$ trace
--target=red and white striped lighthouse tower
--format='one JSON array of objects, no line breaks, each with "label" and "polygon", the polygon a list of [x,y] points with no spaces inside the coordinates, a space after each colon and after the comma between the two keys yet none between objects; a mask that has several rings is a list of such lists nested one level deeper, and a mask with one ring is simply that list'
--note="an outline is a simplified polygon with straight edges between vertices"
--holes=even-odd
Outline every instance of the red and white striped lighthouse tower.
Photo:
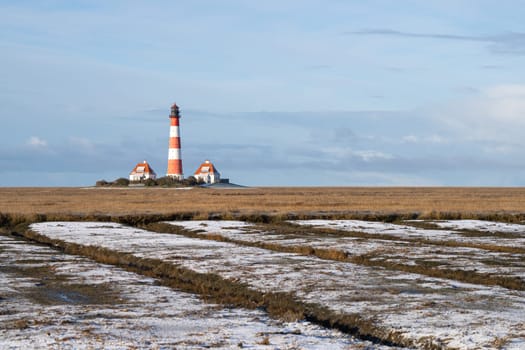
[{"label": "red and white striped lighthouse tower", "polygon": [[179,125],[179,121],[180,117],[179,108],[176,104],[171,105],[170,122],[170,131],[168,161],[167,177],[168,176],[182,180],[183,178],[183,174],[181,152],[181,145]]}]

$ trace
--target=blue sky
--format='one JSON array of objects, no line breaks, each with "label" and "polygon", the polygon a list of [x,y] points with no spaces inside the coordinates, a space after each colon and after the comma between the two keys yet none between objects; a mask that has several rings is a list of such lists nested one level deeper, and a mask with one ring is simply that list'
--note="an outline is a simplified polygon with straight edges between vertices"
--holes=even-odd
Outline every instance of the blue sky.
[{"label": "blue sky", "polygon": [[174,101],[180,106],[184,175],[190,175],[205,158],[213,161],[224,176],[237,183],[262,186],[317,185],[389,185],[525,186],[525,68],[525,3],[521,1],[442,1],[245,0],[151,1],[0,1],[0,115],[2,135],[0,139],[0,186],[81,186],[127,176],[137,162],[147,159],[159,175],[166,173],[170,106]]}]

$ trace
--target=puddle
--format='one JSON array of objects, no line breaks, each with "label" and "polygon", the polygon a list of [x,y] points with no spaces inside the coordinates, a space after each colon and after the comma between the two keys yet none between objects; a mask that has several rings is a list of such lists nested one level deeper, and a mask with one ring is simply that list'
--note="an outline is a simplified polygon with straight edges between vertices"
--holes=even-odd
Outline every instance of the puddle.
[{"label": "puddle", "polygon": [[39,302],[43,304],[95,304],[96,300],[90,296],[73,291],[61,290],[53,289],[55,288],[39,287],[44,289],[40,292],[36,292],[32,299],[40,299]]},{"label": "puddle", "polygon": [[31,288],[25,289],[24,295],[35,302],[44,305],[112,305],[120,303],[123,301],[118,290],[114,287],[107,284],[76,284],[60,281],[47,281],[43,282],[38,282]]}]

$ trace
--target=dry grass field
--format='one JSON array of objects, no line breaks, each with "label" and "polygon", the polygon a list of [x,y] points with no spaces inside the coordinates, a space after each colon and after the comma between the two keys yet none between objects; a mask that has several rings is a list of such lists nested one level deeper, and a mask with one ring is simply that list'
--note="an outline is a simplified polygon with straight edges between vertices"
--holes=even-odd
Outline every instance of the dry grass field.
[{"label": "dry grass field", "polygon": [[283,215],[288,214],[309,215],[322,213],[347,215],[354,214],[416,214],[420,217],[437,217],[444,215],[462,217],[477,217],[484,215],[500,215],[505,216],[525,213],[525,188],[452,188],[350,187],[330,188],[324,187],[255,188],[224,190],[195,188],[190,190],[163,188],[0,188],[0,213],[30,215],[38,214],[89,215],[130,215],[192,213],[194,217],[205,217],[211,213],[234,214],[258,214]]},{"label": "dry grass field", "polygon": [[[0,308],[18,307],[11,295],[25,302],[3,321],[10,329],[0,330],[0,345],[12,344],[19,348],[35,335],[49,341],[39,322],[60,323],[67,317],[89,310],[100,316],[107,307],[106,299],[94,297],[91,276],[111,273],[96,266],[86,275],[89,283],[82,282],[85,257],[120,270],[113,277],[122,288],[118,297],[126,302],[114,307],[126,318],[131,303],[123,298],[135,289],[132,274],[145,275],[174,290],[237,313],[258,312],[276,325],[276,333],[264,333],[256,348],[281,344],[280,336],[288,334],[287,322],[310,322],[340,343],[349,341],[362,348],[394,349],[401,347],[428,349],[522,349],[525,342],[525,324],[523,320],[525,294],[525,188],[415,188],[385,187],[204,189],[145,188],[0,188],[0,242],[0,285],[29,285],[23,293],[0,287]],[[81,316],[74,316],[66,339],[57,334],[57,342],[82,347],[94,340],[86,336]],[[158,335],[158,342],[187,343],[195,335],[182,331],[175,336]],[[42,263],[42,249],[48,249],[47,256],[54,261],[53,270],[31,269],[35,263]],[[227,349],[238,342],[220,334],[211,347]],[[90,324],[97,334],[115,319],[103,316]],[[52,317],[36,321],[26,315],[28,310]],[[67,284],[59,271],[79,271]],[[104,342],[122,341],[122,335],[105,334]],[[139,325],[126,324],[123,328],[131,335]],[[165,320],[155,312],[154,324],[164,324]],[[323,337],[313,336],[327,348],[332,348]],[[186,319],[184,314],[181,319],[198,325],[201,320]],[[251,330],[243,325],[239,332],[247,335]],[[292,335],[304,337],[293,328]],[[203,323],[216,319],[205,316]],[[216,321],[227,322],[227,315]],[[147,312],[137,308],[136,314]]]}]

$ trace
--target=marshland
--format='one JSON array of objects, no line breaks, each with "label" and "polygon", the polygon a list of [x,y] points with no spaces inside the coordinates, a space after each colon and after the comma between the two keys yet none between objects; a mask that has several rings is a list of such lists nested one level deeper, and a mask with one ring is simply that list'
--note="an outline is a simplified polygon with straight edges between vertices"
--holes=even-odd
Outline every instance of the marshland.
[{"label": "marshland", "polygon": [[16,348],[26,347],[35,338],[38,345],[51,347],[230,348],[286,349],[341,348],[377,348],[470,349],[485,348],[518,349],[525,345],[525,210],[525,189],[519,188],[251,188],[233,190],[150,188],[88,188],[0,188],[0,221],[1,225],[0,270],[3,281],[0,298],[3,345]]}]

